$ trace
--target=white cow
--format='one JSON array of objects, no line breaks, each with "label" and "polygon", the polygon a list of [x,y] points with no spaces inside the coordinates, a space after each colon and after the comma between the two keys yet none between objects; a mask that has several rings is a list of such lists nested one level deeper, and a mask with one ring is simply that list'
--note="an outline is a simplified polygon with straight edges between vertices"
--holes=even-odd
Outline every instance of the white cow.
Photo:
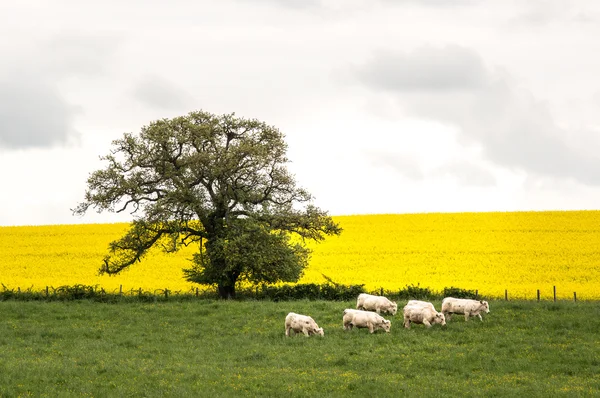
[{"label": "white cow", "polygon": [[428,329],[434,324],[441,324],[442,326],[446,325],[445,316],[441,313],[436,311],[435,309],[428,306],[420,305],[407,305],[403,308],[404,320],[404,328],[410,329],[411,322],[418,324],[424,324]]},{"label": "white cow", "polygon": [[481,316],[481,312],[489,313],[489,305],[487,301],[483,301],[470,299],[462,299],[447,297],[442,300],[442,313],[450,320],[452,314],[464,314],[465,318],[465,321],[468,321],[469,317],[478,316],[481,321],[483,320]]},{"label": "white cow", "polygon": [[382,296],[378,296],[362,293],[358,295],[356,307],[359,310],[375,311],[379,314],[383,312],[386,312],[392,315],[395,315],[397,311],[397,304]]},{"label": "white cow", "polygon": [[303,333],[305,336],[316,335],[324,336],[323,328],[318,327],[317,323],[310,316],[302,315],[291,312],[286,316],[285,323],[285,335],[290,337],[290,329],[295,333]]},{"label": "white cow", "polygon": [[417,300],[409,300],[407,304],[407,306],[419,306],[427,308],[430,308],[435,311],[435,309],[434,305],[430,302],[423,301]]},{"label": "white cow", "polygon": [[374,333],[377,329],[382,329],[389,333],[391,326],[391,321],[385,319],[378,314],[370,311],[357,310],[351,309],[345,309],[343,315],[343,324],[344,330],[350,330],[354,327],[361,328],[368,328],[370,333]]}]

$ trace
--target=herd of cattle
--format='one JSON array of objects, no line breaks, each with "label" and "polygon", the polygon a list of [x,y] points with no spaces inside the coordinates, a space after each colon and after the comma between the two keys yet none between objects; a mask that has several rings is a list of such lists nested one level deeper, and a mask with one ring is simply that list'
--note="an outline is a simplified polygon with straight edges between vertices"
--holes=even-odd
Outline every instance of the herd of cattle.
[{"label": "herd of cattle", "polygon": [[[441,312],[436,311],[434,305],[430,302],[415,300],[410,300],[403,309],[404,321],[404,327],[410,329],[411,323],[422,324],[429,328],[434,324],[446,325],[446,321],[451,319],[452,314],[463,314],[466,322],[471,317],[477,316],[482,321],[481,312],[489,313],[489,305],[487,301],[447,297],[442,300]],[[392,315],[397,314],[397,304],[385,297],[363,294],[358,295],[356,309],[345,309],[343,313],[343,330],[350,330],[354,327],[361,328],[368,328],[371,334],[380,328],[390,333],[391,321],[383,318],[380,314],[385,313]],[[315,335],[325,336],[323,328],[319,327],[312,317],[291,312],[285,318],[285,335],[290,337],[290,332],[302,333],[306,336]]]}]

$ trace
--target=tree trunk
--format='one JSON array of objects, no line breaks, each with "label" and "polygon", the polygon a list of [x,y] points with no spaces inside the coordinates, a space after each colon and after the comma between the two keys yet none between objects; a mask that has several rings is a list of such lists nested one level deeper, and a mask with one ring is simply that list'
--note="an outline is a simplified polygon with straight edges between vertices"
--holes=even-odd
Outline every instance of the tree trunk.
[{"label": "tree trunk", "polygon": [[219,297],[223,299],[231,299],[235,298],[235,284],[232,285],[228,284],[222,284],[220,283],[217,288],[218,290]]}]

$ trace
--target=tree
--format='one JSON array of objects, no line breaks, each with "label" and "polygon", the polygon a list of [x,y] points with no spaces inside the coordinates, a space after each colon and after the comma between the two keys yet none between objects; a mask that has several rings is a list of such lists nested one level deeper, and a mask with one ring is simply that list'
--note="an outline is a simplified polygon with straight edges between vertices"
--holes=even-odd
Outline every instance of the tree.
[{"label": "tree", "polygon": [[234,297],[236,282],[243,280],[253,283],[293,282],[298,280],[307,264],[310,252],[306,245],[307,240],[321,241],[328,235],[340,235],[341,229],[327,213],[314,205],[310,193],[296,186],[295,178],[287,171],[286,145],[282,132],[260,121],[198,111],[185,116],[155,121],[142,128],[139,135],[127,133],[120,139],[113,141],[110,155],[100,158],[108,163],[105,169],[95,171],[88,178],[84,201],[73,210],[74,214],[84,215],[90,207],[98,211],[121,212],[130,210],[134,218],[124,236],[109,244],[109,253],[104,259],[100,273],[116,274],[143,258],[150,248],[158,245],[168,252],[174,252],[187,245],[198,244],[198,252],[193,256],[192,267],[184,269],[186,280],[216,286],[222,298]]}]

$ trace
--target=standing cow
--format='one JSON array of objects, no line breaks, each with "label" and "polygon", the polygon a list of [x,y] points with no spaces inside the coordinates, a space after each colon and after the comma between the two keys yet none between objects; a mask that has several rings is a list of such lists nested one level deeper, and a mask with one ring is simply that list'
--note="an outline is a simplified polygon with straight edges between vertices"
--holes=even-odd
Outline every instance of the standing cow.
[{"label": "standing cow", "polygon": [[290,330],[296,333],[303,333],[305,336],[316,335],[324,336],[323,328],[318,327],[317,323],[310,316],[302,315],[291,312],[285,317],[285,335],[290,337]]},{"label": "standing cow", "polygon": [[430,308],[435,311],[435,307],[434,306],[431,302],[416,300],[409,300],[407,304],[407,306],[418,306],[423,307]]},{"label": "standing cow", "polygon": [[359,310],[374,311],[379,314],[383,312],[395,315],[397,311],[397,304],[382,296],[378,296],[362,293],[358,295],[356,307]]},{"label": "standing cow", "polygon": [[368,311],[349,309],[345,309],[343,315],[343,324],[344,330],[352,330],[353,327],[362,328],[368,328],[370,333],[374,333],[377,329],[382,329],[389,333],[391,326],[391,321],[385,319],[377,313]]},{"label": "standing cow", "polygon": [[441,324],[442,326],[446,325],[445,316],[441,313],[436,311],[433,306],[414,304],[412,305],[407,305],[403,308],[404,320],[404,327],[410,330],[410,323],[423,324],[429,329],[434,324]]},{"label": "standing cow", "polygon": [[478,316],[481,321],[483,320],[481,316],[481,312],[489,313],[489,305],[487,301],[483,301],[470,299],[462,299],[447,297],[442,300],[442,313],[450,320],[452,314],[464,314],[466,322],[471,317]]}]

